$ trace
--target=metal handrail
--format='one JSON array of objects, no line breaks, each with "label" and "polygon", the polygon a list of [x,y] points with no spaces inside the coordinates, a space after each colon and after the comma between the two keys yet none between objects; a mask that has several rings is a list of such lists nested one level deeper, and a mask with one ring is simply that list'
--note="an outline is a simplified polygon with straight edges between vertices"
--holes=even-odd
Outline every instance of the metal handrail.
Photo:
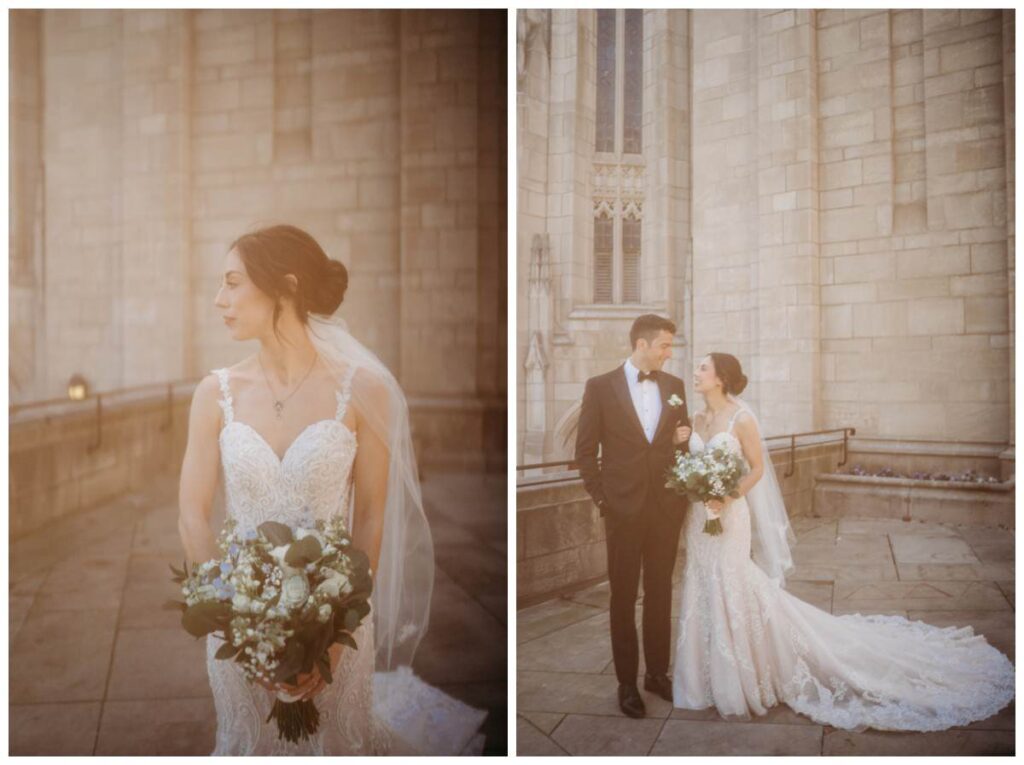
[{"label": "metal handrail", "polygon": [[[796,438],[842,433],[843,437],[842,442],[843,446],[842,457],[837,467],[841,467],[846,464],[848,456],[848,443],[849,437],[856,435],[856,429],[852,427],[838,428],[773,436],[766,436],[766,441],[785,439],[790,439],[790,463],[784,477],[790,477],[795,471]],[[516,472],[552,467],[565,467],[569,470],[578,470],[578,465],[574,459],[565,461],[547,462],[516,466]],[[532,482],[530,486],[538,486],[572,480],[564,477],[547,481]],[[826,444],[840,442],[837,440],[822,442]],[[813,445],[821,445],[821,441]]]},{"label": "metal handrail", "polygon": [[77,404],[84,404],[94,398],[96,409],[96,433],[94,441],[87,448],[87,452],[94,452],[102,446],[103,406],[104,399],[159,388],[166,388],[166,418],[160,427],[161,432],[173,427],[174,390],[177,386],[197,384],[204,378],[198,377],[181,379],[164,383],[151,383],[114,389],[91,394],[85,398],[78,401],[65,398],[42,400],[9,406],[9,416],[28,410],[58,405]]}]

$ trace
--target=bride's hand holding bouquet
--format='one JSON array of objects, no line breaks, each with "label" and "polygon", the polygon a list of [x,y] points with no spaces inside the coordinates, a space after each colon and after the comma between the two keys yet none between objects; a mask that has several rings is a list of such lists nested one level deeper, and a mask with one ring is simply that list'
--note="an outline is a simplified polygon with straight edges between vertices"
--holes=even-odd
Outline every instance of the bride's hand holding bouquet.
[{"label": "bride's hand holding bouquet", "polygon": [[711,535],[720,535],[723,531],[720,515],[733,499],[739,499],[738,487],[741,479],[747,472],[741,457],[723,446],[693,454],[677,452],[674,464],[670,467],[666,486],[695,502],[703,503],[707,516],[703,532]]}]

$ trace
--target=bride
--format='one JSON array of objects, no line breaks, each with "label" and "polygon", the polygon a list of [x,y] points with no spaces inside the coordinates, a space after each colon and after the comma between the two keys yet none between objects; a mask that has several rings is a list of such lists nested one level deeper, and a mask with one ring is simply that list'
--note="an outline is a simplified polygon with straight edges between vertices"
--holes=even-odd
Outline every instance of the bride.
[{"label": "bride", "polygon": [[[207,643],[207,664],[217,715],[216,755],[317,754],[457,754],[479,750],[483,738],[476,733],[486,713],[472,708],[417,679],[409,667],[427,624],[433,579],[433,546],[423,511],[404,395],[387,368],[345,330],[343,322],[329,319],[341,305],[349,279],[344,264],[328,258],[313,237],[296,227],[280,225],[245,234],[230,246],[215,303],[234,340],[258,340],[259,351],[230,368],[217,369],[198,384],[192,403],[187,444],[181,473],[179,529],[188,560],[200,563],[218,556],[210,518],[217,481],[223,474],[227,513],[244,533],[267,520],[310,527],[315,519],[342,513],[356,546],[368,554],[374,574],[373,616],[355,631],[356,650],[336,644],[330,648],[333,682],[327,684],[317,671],[299,676],[297,684],[251,685],[234,662],[213,658],[221,640],[211,635]],[[321,715],[318,733],[294,745],[278,738],[275,724],[266,722],[276,695],[285,700],[314,699]]]},{"label": "bride", "polygon": [[752,409],[738,397],[748,382],[736,357],[714,352],[700,361],[694,376],[695,390],[704,397],[706,409],[695,417],[688,447],[692,453],[720,445],[741,454],[750,469],[738,488],[741,498],[707,503],[713,512],[720,512],[724,533],[717,537],[703,533],[707,510],[702,503],[694,503],[686,521],[687,554],[673,676],[673,706],[688,709],[716,708],[725,717],[748,719],[781,702],[820,723],[844,729],[936,731],[984,719],[1003,709],[1014,696],[1014,669],[1009,659],[968,628],[940,628],[896,616],[833,615],[813,607],[783,590],[784,575],[793,567],[788,547],[793,537],[767,448]]}]

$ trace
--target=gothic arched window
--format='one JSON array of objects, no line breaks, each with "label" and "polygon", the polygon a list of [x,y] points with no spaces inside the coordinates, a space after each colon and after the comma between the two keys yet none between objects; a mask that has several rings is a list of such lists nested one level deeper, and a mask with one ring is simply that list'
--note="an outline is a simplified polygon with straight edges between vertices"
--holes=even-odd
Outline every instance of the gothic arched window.
[{"label": "gothic arched window", "polygon": [[625,154],[640,154],[642,150],[643,46],[643,10],[597,10],[597,82],[595,150],[602,153]]},{"label": "gothic arched window", "polygon": [[594,303],[641,303],[641,270],[642,212],[644,196],[643,119],[643,10],[619,10],[596,11],[596,75],[595,152],[593,170],[594,220],[593,261]]}]

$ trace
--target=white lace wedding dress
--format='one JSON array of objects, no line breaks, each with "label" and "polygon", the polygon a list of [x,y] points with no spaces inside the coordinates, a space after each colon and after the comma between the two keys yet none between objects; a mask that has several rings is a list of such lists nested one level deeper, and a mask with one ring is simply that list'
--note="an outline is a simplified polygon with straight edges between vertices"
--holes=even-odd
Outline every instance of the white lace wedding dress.
[{"label": "white lace wedding dress", "polygon": [[[682,583],[682,599],[673,673],[674,706],[687,709],[716,708],[724,717],[748,719],[781,702],[820,723],[844,729],[934,731],[967,724],[994,715],[1014,698],[1014,669],[1008,658],[967,627],[940,628],[894,616],[833,615],[811,606],[783,590],[751,560],[751,513],[745,497],[733,501],[721,515],[724,533],[714,537],[703,532],[706,515],[703,503],[692,503],[686,522],[686,562]],[[722,445],[743,456],[739,440],[732,432],[735,414],[727,430],[710,437],[707,447]],[[694,454],[706,447],[695,430],[688,444]]]},{"label": "white lace wedding dress", "polygon": [[[262,687],[248,683],[235,662],[213,658],[222,641],[211,635],[207,643],[207,664],[217,715],[216,755],[290,755],[449,754],[472,753],[482,748],[483,738],[477,732],[486,714],[453,698],[418,679],[407,666],[387,673],[374,672],[373,619],[365,621],[354,635],[359,650],[343,649],[333,680],[314,700],[320,713],[320,728],[309,740],[292,744],[278,737],[276,723],[266,721],[276,696]],[[352,530],[351,473],[357,450],[357,436],[343,422],[350,394],[353,368],[338,391],[336,417],[311,423],[292,443],[281,460],[254,428],[235,419],[227,369],[213,370],[219,378],[224,421],[219,440],[228,513],[244,532],[270,519],[290,525],[311,525],[314,519],[342,512]]]}]

